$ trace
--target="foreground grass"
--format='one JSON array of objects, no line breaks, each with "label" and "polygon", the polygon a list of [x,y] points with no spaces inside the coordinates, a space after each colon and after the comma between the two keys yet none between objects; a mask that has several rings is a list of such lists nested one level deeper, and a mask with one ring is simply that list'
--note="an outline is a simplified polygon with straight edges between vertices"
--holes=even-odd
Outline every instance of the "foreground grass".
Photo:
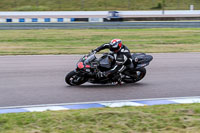
[{"label": "foreground grass", "polygon": [[6,114],[0,114],[0,132],[3,133],[82,133],[104,133],[102,132],[111,133],[119,133],[152,132],[167,132],[188,133],[192,132],[196,133],[200,131],[200,104],[187,104],[183,105],[159,105],[155,106],[135,107],[111,108],[105,108],[82,110],[54,111],[40,112],[28,113]]},{"label": "foreground grass", "polygon": [[162,28],[160,29],[87,29],[65,30],[0,30],[0,55],[7,55],[46,54],[81,54],[86,53],[102,44],[110,41],[111,39],[118,38],[122,39],[125,45],[127,45],[132,52],[200,52],[200,28],[172,28],[166,29]]},{"label": "foreground grass", "polygon": [[[161,10],[162,8],[162,0],[110,0],[60,0],[48,0],[50,1],[44,0],[1,0],[0,3],[0,10],[3,11],[77,11],[84,10],[89,11],[94,10],[92,11],[107,10]],[[165,0],[165,9],[170,10],[189,10],[189,5],[194,5],[194,10],[200,9],[200,1],[198,0]]]}]

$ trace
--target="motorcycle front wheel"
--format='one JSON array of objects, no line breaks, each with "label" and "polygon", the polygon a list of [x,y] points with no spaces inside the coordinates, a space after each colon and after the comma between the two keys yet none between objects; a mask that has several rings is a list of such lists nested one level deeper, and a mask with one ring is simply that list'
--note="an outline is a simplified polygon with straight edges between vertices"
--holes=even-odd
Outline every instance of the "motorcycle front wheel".
[{"label": "motorcycle front wheel", "polygon": [[124,80],[123,78],[122,80],[123,82],[128,83],[133,83],[137,82],[141,80],[145,77],[146,73],[146,69],[144,68],[141,68],[137,69],[137,70],[133,72],[133,74],[125,76]]},{"label": "motorcycle front wheel", "polygon": [[79,74],[73,71],[72,71],[66,75],[65,80],[66,83],[72,86],[80,85],[86,82],[87,82],[88,79],[84,77],[81,77],[78,75]]}]

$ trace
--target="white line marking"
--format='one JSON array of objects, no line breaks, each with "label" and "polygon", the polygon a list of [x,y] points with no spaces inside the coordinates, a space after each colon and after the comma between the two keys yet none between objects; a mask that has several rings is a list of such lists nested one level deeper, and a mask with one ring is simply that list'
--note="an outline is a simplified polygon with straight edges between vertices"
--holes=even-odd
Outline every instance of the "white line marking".
[{"label": "white line marking", "polygon": [[200,98],[194,98],[192,99],[173,99],[169,101],[172,101],[178,103],[200,103]]},{"label": "white line marking", "polygon": [[84,104],[100,103],[109,103],[113,102],[111,103],[118,102],[125,102],[136,101],[140,101],[155,100],[170,100],[181,99],[196,98],[200,98],[200,96],[193,96],[191,97],[177,97],[161,98],[157,98],[141,99],[136,99],[122,100],[118,100],[104,101],[100,101],[86,102],[82,102],[70,103],[66,103],[50,104],[46,104],[34,105],[30,105],[16,106],[0,107],[0,109],[5,109],[20,108],[24,108],[37,107],[52,106],[58,106],[69,105]]},{"label": "white line marking", "polygon": [[120,102],[114,103],[110,102],[112,103],[99,103],[102,105],[109,107],[117,107],[130,106],[146,106],[143,104],[132,102]]},{"label": "white line marking", "polygon": [[46,107],[38,107],[26,108],[22,108],[31,112],[39,112],[51,110],[52,111],[64,110],[68,110],[68,109],[63,107],[57,106],[50,106]]}]

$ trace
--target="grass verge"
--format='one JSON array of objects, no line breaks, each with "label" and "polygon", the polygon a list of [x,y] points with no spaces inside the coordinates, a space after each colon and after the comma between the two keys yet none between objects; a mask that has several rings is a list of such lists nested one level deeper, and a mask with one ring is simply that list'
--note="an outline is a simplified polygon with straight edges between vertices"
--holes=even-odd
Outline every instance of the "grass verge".
[{"label": "grass verge", "polygon": [[38,112],[28,113],[6,114],[0,114],[0,132],[5,133],[105,133],[103,132],[112,133],[133,133],[137,132],[141,133],[148,132],[154,132],[181,133],[200,132],[200,103],[195,104],[171,105],[158,105],[154,106],[134,107],[110,108],[104,108],[81,110],[56,111]]},{"label": "grass verge", "polygon": [[157,53],[162,52],[200,52],[200,28],[161,28],[159,29],[84,29],[62,30],[4,30],[0,30],[0,55],[17,55],[48,54],[80,54],[87,53],[91,50],[99,46],[104,43],[107,43],[114,38],[118,38],[122,39],[123,43],[128,46],[131,52],[146,52],[150,53],[152,52]]}]

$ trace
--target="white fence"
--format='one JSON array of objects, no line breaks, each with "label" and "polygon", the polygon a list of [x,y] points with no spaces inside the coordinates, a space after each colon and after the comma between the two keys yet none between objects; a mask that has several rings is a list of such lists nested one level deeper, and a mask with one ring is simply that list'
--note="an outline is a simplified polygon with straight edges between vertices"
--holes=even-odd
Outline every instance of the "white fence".
[{"label": "white fence", "polygon": [[[74,20],[74,18],[88,18],[88,21],[92,21],[97,22],[95,21],[103,22],[103,18],[107,18],[112,17],[113,13],[112,15],[109,11],[34,11],[36,12],[30,11],[25,12],[23,11],[13,12],[9,11],[11,12],[0,12],[0,23],[24,23],[51,22],[73,22]],[[140,17],[138,16],[144,17],[142,16],[149,17],[153,16],[156,17],[163,17],[167,16],[169,17],[170,15],[174,17],[185,16],[193,16],[200,17],[200,10],[168,10],[162,11],[164,10],[160,10],[156,11],[116,11],[118,12],[116,16],[113,16],[116,17],[120,17],[124,18],[129,17]]]},{"label": "white fence", "polygon": [[[138,16],[140,15],[200,15],[200,10],[166,10],[162,11],[164,10],[160,10],[158,11],[120,11],[119,14],[123,16],[126,15],[134,15],[132,16],[136,15]],[[164,14],[163,13],[164,11]]]}]

